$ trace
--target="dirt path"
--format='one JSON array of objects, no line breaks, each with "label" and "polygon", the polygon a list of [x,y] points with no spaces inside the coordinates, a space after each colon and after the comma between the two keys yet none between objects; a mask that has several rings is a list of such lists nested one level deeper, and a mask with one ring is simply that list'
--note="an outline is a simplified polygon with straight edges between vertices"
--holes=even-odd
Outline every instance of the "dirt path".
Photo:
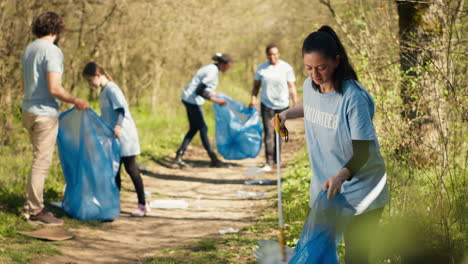
[{"label": "dirt path", "polygon": [[[194,147],[188,150],[186,160],[195,168],[182,170],[169,168],[157,163],[147,164],[143,174],[145,189],[153,194],[147,200],[162,199],[184,199],[189,205],[188,209],[182,210],[172,210],[152,209],[147,217],[135,218],[130,216],[130,212],[135,208],[136,198],[129,180],[124,184],[121,196],[122,206],[122,211],[119,218],[96,229],[82,226],[68,230],[75,234],[75,239],[63,242],[58,248],[61,252],[62,256],[55,256],[33,263],[137,263],[145,257],[163,248],[182,246],[207,237],[219,235],[217,231],[231,227],[239,229],[253,224],[266,206],[277,201],[274,191],[277,186],[252,186],[244,185],[244,181],[254,178],[245,174],[247,167],[258,166],[264,162],[263,148],[258,158],[231,162],[229,168],[209,168],[208,158],[203,149]],[[302,124],[300,120],[288,121],[288,126],[293,133],[288,143],[284,144],[282,157],[284,165],[293,156],[295,151],[303,144]],[[263,192],[267,194],[263,197],[246,198],[237,196],[237,190]],[[259,178],[271,180],[276,180],[276,169],[269,173],[263,173]]]}]

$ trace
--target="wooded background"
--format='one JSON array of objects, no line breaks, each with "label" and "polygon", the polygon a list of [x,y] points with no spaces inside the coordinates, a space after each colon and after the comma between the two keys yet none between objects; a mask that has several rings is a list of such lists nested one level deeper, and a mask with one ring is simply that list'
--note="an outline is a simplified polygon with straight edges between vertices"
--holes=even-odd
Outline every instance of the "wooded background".
[{"label": "wooded background", "polygon": [[[265,60],[264,47],[271,42],[279,43],[282,58],[294,67],[300,93],[304,75],[301,48],[303,39],[324,24],[332,26],[341,38],[362,83],[369,90],[376,102],[375,124],[387,165],[392,200],[387,214],[388,218],[406,216],[417,221],[428,241],[428,247],[448,256],[452,264],[461,257],[467,246],[467,166],[468,162],[467,109],[467,9],[463,0],[404,1],[362,0],[268,0],[232,0],[220,1],[198,0],[59,0],[0,0],[0,148],[15,145],[17,141],[27,140],[21,132],[20,109],[23,92],[21,65],[21,53],[34,38],[30,25],[35,16],[46,11],[53,11],[63,16],[67,29],[59,44],[65,56],[64,88],[91,101],[97,100],[97,91],[90,88],[81,77],[82,68],[89,60],[102,64],[123,90],[131,106],[154,114],[155,119],[169,119],[172,112],[180,108],[180,91],[199,67],[210,62],[211,56],[217,52],[231,53],[236,62],[234,68],[222,77],[219,90],[247,103],[256,67]],[[156,133],[172,133],[162,128]]]}]

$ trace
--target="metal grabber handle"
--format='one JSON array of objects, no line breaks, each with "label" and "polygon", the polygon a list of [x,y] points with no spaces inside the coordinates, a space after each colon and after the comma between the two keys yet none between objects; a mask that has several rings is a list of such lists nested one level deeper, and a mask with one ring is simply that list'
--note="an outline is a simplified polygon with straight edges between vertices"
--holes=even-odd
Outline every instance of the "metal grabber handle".
[{"label": "metal grabber handle", "polygon": [[286,254],[284,234],[283,223],[282,197],[281,188],[281,177],[280,170],[281,166],[280,151],[280,135],[285,138],[286,143],[288,139],[288,132],[286,128],[280,129],[280,121],[279,114],[275,114],[275,120],[274,124],[276,143],[276,152],[277,174],[277,179],[278,177],[277,184],[278,199],[279,233],[279,245],[280,245],[282,261],[286,261]]}]

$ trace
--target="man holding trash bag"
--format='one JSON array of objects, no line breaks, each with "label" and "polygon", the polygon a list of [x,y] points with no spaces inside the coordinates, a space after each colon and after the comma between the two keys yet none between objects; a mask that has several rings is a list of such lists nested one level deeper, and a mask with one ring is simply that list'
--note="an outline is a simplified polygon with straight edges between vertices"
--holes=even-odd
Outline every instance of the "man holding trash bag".
[{"label": "man holding trash bag", "polygon": [[22,118],[23,126],[27,129],[33,149],[33,160],[27,184],[27,196],[25,210],[31,224],[38,224],[61,225],[63,221],[44,209],[43,198],[44,183],[51,164],[58,131],[58,123],[59,107],[58,100],[73,104],[79,111],[89,108],[88,103],[81,99],[72,96],[63,88],[61,81],[63,70],[63,53],[57,45],[64,28],[64,22],[60,16],[52,12],[46,12],[36,17],[32,24],[32,31],[37,39],[30,43],[23,54],[22,60],[24,87],[24,94],[22,106]]},{"label": "man holding trash bag", "polygon": [[264,141],[266,161],[265,165],[262,169],[269,172],[274,163],[275,157],[276,144],[274,140],[274,130],[270,123],[275,114],[285,111],[289,106],[290,97],[294,107],[297,103],[297,98],[294,73],[292,67],[284,61],[279,59],[280,55],[278,46],[275,44],[269,44],[265,50],[268,60],[257,67],[249,108],[254,107],[257,103],[257,98],[260,87],[262,87],[261,98],[261,112],[264,134]]}]

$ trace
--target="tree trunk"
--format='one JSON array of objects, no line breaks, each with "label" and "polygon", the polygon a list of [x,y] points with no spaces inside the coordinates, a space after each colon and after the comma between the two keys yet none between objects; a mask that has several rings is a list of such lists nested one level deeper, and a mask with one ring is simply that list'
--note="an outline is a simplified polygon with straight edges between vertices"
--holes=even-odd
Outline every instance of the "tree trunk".
[{"label": "tree trunk", "polygon": [[402,79],[400,94],[405,107],[402,114],[404,118],[411,121],[417,118],[418,112],[416,104],[416,99],[421,91],[418,91],[416,83],[419,76],[417,68],[423,64],[422,52],[424,48],[425,39],[427,39],[427,36],[425,36],[423,27],[424,25],[423,18],[424,12],[428,9],[429,5],[427,3],[423,3],[416,1],[406,1],[396,0],[399,18],[400,59]]}]

